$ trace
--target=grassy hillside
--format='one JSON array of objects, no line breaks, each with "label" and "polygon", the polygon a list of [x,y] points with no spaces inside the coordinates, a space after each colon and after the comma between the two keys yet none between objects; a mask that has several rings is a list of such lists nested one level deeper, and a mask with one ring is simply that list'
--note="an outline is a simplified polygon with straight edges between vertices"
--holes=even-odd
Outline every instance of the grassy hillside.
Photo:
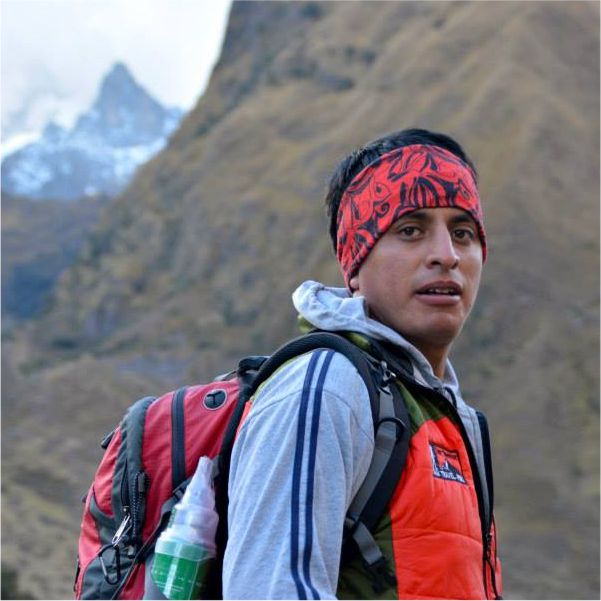
[{"label": "grassy hillside", "polygon": [[585,2],[396,2],[276,3],[234,2],[222,54],[207,90],[165,150],[142,169],[128,189],[109,206],[74,267],[63,273],[47,314],[5,338],[3,393],[3,560],[18,570],[36,596],[67,597],[81,507],[76,500],[88,485],[99,455],[97,444],[131,399],[220,373],[243,353],[266,353],[295,332],[290,293],[305,277],[342,284],[327,238],[322,198],[325,181],[338,161],[355,146],[392,130],[418,125],[457,136],[478,166],[490,248],[478,305],[453,354],[465,395],[489,414],[495,452],[497,513],[507,598],[596,598],[599,594],[599,65],[598,4]]}]

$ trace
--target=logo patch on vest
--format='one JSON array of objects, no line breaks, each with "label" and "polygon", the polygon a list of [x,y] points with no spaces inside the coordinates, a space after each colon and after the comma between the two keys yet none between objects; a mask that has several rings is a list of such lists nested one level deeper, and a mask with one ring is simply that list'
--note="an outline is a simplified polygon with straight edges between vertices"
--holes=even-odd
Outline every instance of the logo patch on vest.
[{"label": "logo patch on vest", "polygon": [[466,484],[466,481],[463,475],[458,451],[449,450],[430,442],[430,450],[433,467],[434,476],[440,478]]},{"label": "logo patch on vest", "polygon": [[218,409],[224,405],[227,398],[227,392],[222,389],[218,389],[208,393],[205,397],[203,403],[205,407],[210,410],[214,410]]}]

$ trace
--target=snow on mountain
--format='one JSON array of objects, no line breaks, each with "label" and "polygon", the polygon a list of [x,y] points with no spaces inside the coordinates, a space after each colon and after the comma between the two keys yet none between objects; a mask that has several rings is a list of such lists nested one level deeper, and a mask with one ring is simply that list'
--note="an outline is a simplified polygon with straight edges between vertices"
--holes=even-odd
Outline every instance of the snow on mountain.
[{"label": "snow on mountain", "polygon": [[41,200],[56,198],[71,200],[98,193],[113,195],[121,191],[130,180],[138,167],[162,149],[182,117],[182,110],[175,108],[165,108],[136,82],[124,64],[116,63],[101,83],[99,92],[91,108],[79,117],[71,130],[50,121],[39,139],[3,157],[1,179],[2,189],[9,193]]}]

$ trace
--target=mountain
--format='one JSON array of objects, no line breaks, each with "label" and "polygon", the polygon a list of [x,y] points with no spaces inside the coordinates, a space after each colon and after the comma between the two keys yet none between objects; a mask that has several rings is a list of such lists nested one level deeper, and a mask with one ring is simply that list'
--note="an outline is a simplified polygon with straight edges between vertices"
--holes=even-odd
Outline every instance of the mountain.
[{"label": "mountain", "polygon": [[79,117],[74,126],[68,130],[51,121],[46,126],[40,139],[6,156],[2,162],[2,188],[7,193],[40,200],[51,199],[71,200],[96,194],[116,195],[130,181],[138,166],[148,160],[164,147],[169,136],[181,119],[182,111],[175,108],[165,109],[136,82],[124,64],[118,62],[103,79],[96,99],[90,109]]},{"label": "mountain", "polygon": [[45,315],[6,336],[3,342],[3,559],[35,596],[67,598],[81,511],[77,498],[86,490],[101,452],[98,444],[134,399],[207,379],[232,367],[241,355],[268,353],[297,331],[289,293],[305,278],[343,284],[327,236],[323,202],[325,182],[339,160],[358,145],[397,128],[419,126],[450,133],[461,142],[477,165],[490,249],[478,302],[452,354],[465,397],[488,414],[494,451],[496,515],[507,598],[599,598],[599,4],[583,2],[250,2],[233,3],[223,49],[206,91],[158,156],[143,166],[125,192],[111,200],[100,224],[91,232],[75,265],[62,274]]}]

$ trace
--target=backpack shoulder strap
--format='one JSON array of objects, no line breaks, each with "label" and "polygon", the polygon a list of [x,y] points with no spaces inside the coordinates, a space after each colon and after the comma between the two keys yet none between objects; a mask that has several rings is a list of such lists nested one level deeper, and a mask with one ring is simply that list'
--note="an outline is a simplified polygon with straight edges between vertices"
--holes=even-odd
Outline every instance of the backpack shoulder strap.
[{"label": "backpack shoulder strap", "polygon": [[482,446],[487,489],[488,490],[489,510],[490,519],[492,519],[494,504],[494,492],[491,445],[489,430],[487,419],[484,413],[476,409],[476,413],[479,425],[482,442]]},{"label": "backpack shoulder strap", "polygon": [[372,587],[377,594],[381,594],[387,587],[396,585],[396,578],[385,557],[372,535],[374,527],[387,508],[402,474],[406,461],[411,433],[409,415],[399,387],[394,382],[396,375],[387,370],[386,376],[379,388],[379,414],[374,424],[374,454],[366,477],[350,506],[345,520],[344,553],[352,552],[352,547],[359,552],[365,568],[372,578]]},{"label": "backpack shoulder strap", "polygon": [[262,366],[253,383],[253,393],[265,381],[282,365],[289,360],[311,351],[321,348],[327,348],[335,351],[345,356],[355,367],[366,385],[370,400],[372,415],[375,422],[379,413],[379,384],[377,376],[383,372],[383,368],[379,361],[361,349],[342,335],[326,331],[314,331],[290,341],[276,351]]}]

